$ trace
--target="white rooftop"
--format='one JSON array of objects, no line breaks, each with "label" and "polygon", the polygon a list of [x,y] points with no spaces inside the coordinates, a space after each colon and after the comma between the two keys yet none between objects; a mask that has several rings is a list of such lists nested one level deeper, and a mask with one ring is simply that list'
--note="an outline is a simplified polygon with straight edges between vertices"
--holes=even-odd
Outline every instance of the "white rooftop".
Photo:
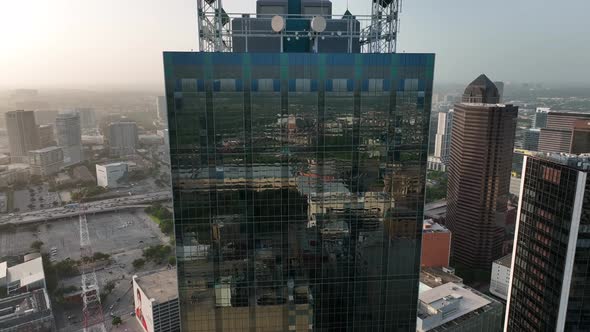
[{"label": "white rooftop", "polygon": [[449,232],[449,230],[445,227],[436,222],[435,222],[431,219],[425,219],[423,225],[423,232]]},{"label": "white rooftop", "polygon": [[44,279],[45,278],[43,269],[42,258],[38,256],[38,258],[31,260],[21,264],[10,267],[7,270],[7,283],[11,283],[13,282],[20,281],[20,287],[28,285]]},{"label": "white rooftop", "polygon": [[127,164],[126,162],[114,162],[116,163],[112,163],[99,165],[96,166],[107,167],[116,167],[124,165],[128,165]]},{"label": "white rooftop", "polygon": [[0,262],[0,279],[2,279],[6,278],[7,274],[7,262]]},{"label": "white rooftop", "polygon": [[448,283],[420,293],[419,295],[418,326],[417,331],[427,331],[447,323],[485,306],[492,302],[469,289],[454,283]]},{"label": "white rooftop", "polygon": [[178,298],[178,293],[177,274],[176,269],[170,269],[142,276],[140,277],[134,276],[133,279],[149,299],[156,301],[158,304],[167,302]]}]

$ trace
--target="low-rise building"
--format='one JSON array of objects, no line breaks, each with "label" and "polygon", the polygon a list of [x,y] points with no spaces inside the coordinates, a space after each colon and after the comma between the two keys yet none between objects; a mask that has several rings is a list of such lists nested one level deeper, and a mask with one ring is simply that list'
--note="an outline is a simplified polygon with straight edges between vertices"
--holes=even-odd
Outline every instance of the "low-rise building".
[{"label": "low-rise building", "polygon": [[500,331],[502,327],[503,304],[475,290],[465,286],[453,283],[448,283],[443,285],[424,291],[419,294],[418,314],[417,323],[417,331],[421,332],[432,331],[466,331],[492,332]]},{"label": "low-rise building", "polygon": [[125,163],[110,163],[112,164],[100,165],[96,165],[96,171],[97,185],[102,187],[115,188],[119,186],[119,180],[123,178],[127,174],[128,170],[128,165]]},{"label": "low-rise building", "polygon": [[0,165],[6,165],[10,164],[10,156],[5,154],[0,154]]},{"label": "low-rise building", "polygon": [[0,187],[4,187],[18,183],[27,183],[30,179],[31,172],[30,171],[30,166],[27,164],[10,164],[6,165],[0,166]]},{"label": "low-rise building", "polygon": [[9,268],[6,262],[0,263],[0,288],[5,288],[7,294],[12,294],[32,291],[46,287],[45,282],[45,277],[43,267],[42,258],[38,257],[21,264],[15,265]]},{"label": "low-rise building", "polygon": [[423,224],[422,243],[421,266],[424,267],[444,267],[449,266],[451,242],[451,232],[445,227],[435,222],[431,219],[426,219]]},{"label": "low-rise building", "polygon": [[422,267],[420,273],[420,283],[428,286],[434,288],[442,285],[448,283],[463,284],[463,279],[455,274],[455,269],[450,267]]},{"label": "low-rise building", "polygon": [[38,127],[39,143],[39,148],[43,148],[52,146],[56,145],[56,141],[55,141],[53,125],[48,124],[46,125],[39,125]]},{"label": "low-rise building", "polygon": [[492,267],[490,286],[490,292],[494,295],[504,300],[508,299],[507,298],[508,291],[510,280],[510,269],[512,257],[512,254],[509,254],[493,262]]},{"label": "low-rise building", "polygon": [[37,150],[29,151],[29,164],[31,168],[31,174],[41,176],[49,176],[58,173],[64,164],[64,154],[62,148],[56,146],[52,146]]},{"label": "low-rise building", "polygon": [[0,299],[0,331],[9,332],[34,331],[39,332],[56,331],[56,329],[51,307],[51,303],[45,288],[33,291],[14,295]]},{"label": "low-rise building", "polygon": [[8,202],[7,197],[5,193],[0,193],[0,213],[6,213],[8,208]]},{"label": "low-rise building", "polygon": [[145,332],[171,332],[180,331],[180,311],[179,307],[176,268],[167,270],[139,277],[133,275],[133,287],[135,316]]}]

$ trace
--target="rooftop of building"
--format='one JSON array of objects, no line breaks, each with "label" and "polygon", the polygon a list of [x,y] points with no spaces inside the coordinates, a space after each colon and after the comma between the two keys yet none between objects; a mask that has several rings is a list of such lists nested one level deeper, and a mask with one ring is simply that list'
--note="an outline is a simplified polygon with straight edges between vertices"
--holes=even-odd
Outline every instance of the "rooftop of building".
[{"label": "rooftop of building", "polygon": [[4,331],[26,323],[37,321],[35,320],[46,318],[51,319],[51,309],[49,297],[45,289],[40,289],[30,292],[16,295],[0,299],[0,330]]},{"label": "rooftop of building", "polygon": [[[481,311],[494,306],[502,306],[502,304],[491,298],[466,286],[453,283],[448,283],[431,289],[418,294],[420,303],[418,313],[418,323],[419,331],[427,331],[444,325],[460,318],[465,320],[467,315],[479,315]],[[440,328],[441,331],[446,329]]]},{"label": "rooftop of building", "polygon": [[425,216],[429,218],[433,218],[438,219],[445,216],[447,212],[447,201],[445,200],[440,200],[431,203],[425,204],[424,211]]},{"label": "rooftop of building", "polygon": [[496,86],[485,74],[482,74],[479,76],[467,86],[464,92],[462,100],[463,103],[490,104],[498,104],[500,100],[500,95],[498,90]]},{"label": "rooftop of building", "polygon": [[154,300],[158,303],[164,303],[178,298],[178,294],[177,273],[176,268],[162,271],[138,277],[139,276],[134,276],[135,281],[145,294],[149,298]]},{"label": "rooftop of building", "polygon": [[450,231],[445,227],[436,222],[435,222],[431,219],[425,219],[423,225],[423,233],[449,233]]},{"label": "rooftop of building", "polygon": [[512,255],[511,253],[493,262],[496,264],[509,268],[511,267]]},{"label": "rooftop of building", "polygon": [[44,153],[53,151],[57,150],[61,150],[63,148],[56,146],[50,146],[45,148],[34,150],[28,151],[31,153]]},{"label": "rooftop of building", "polygon": [[422,267],[420,273],[420,282],[421,282],[430,287],[436,287],[450,282],[458,284],[463,284],[463,279],[456,275],[453,268],[445,267]]},{"label": "rooftop of building", "polygon": [[98,164],[95,166],[108,167],[116,167],[124,165],[128,165],[127,164],[126,162],[112,162],[114,163],[102,164]]},{"label": "rooftop of building", "polygon": [[580,154],[558,153],[552,153],[532,152],[530,155],[534,158],[542,159],[546,160],[582,171],[589,172],[590,170],[590,153]]},{"label": "rooftop of building", "polygon": [[[8,283],[19,281],[21,286],[27,285],[44,279],[45,277],[43,267],[42,259],[43,258],[39,257],[23,263],[6,268],[7,265],[0,265],[0,275],[5,274]],[[6,273],[1,271],[4,266]]]}]

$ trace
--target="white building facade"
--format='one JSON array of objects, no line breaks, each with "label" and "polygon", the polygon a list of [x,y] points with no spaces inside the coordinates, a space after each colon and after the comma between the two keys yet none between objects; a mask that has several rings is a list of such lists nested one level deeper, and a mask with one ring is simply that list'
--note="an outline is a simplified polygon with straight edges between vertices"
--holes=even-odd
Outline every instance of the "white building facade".
[{"label": "white building facade", "polygon": [[119,186],[119,180],[124,177],[127,173],[128,169],[128,165],[125,163],[111,163],[113,164],[100,165],[96,165],[96,171],[97,185],[101,187],[110,188],[115,188]]},{"label": "white building facade", "polygon": [[504,300],[508,299],[507,298],[508,291],[510,280],[510,269],[512,253],[493,262],[492,267],[490,286],[490,292],[494,295]]}]

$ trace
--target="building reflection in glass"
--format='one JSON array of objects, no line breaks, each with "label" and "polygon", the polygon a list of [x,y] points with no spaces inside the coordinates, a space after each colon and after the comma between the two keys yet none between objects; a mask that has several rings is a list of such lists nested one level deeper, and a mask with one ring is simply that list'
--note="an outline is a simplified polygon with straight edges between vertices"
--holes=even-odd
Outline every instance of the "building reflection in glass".
[{"label": "building reflection in glass", "polygon": [[198,53],[168,52],[164,54],[173,183],[176,241],[183,331],[404,331],[415,330],[424,193],[434,54],[298,54]]}]

